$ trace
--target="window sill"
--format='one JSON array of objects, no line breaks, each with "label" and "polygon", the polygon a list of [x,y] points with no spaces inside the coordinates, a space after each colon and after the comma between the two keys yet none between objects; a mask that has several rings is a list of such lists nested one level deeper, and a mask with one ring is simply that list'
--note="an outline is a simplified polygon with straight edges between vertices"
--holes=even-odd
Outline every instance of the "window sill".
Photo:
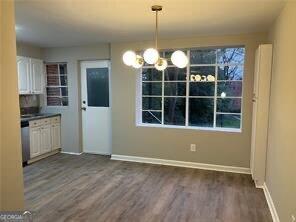
[{"label": "window sill", "polygon": [[184,126],[168,125],[150,124],[141,123],[137,123],[136,126],[137,127],[143,127],[160,128],[177,129],[185,129],[192,130],[209,131],[215,132],[238,133],[242,133],[242,131],[241,129],[227,128],[220,128],[202,127],[198,127]]}]

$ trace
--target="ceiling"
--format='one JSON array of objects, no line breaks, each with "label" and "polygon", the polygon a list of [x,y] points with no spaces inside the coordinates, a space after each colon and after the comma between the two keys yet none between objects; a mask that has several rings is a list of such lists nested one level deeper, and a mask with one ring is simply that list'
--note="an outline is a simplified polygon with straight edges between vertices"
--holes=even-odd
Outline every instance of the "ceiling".
[{"label": "ceiling", "polygon": [[153,39],[155,18],[150,9],[151,5],[158,4],[163,5],[163,10],[160,14],[159,19],[160,38],[168,38],[185,37],[199,35],[213,35],[246,33],[267,31],[270,26],[280,11],[284,4],[284,0],[160,0],[156,1],[152,0],[16,0],[16,32],[18,41],[30,43],[43,47],[70,46],[104,42],[140,41]]}]

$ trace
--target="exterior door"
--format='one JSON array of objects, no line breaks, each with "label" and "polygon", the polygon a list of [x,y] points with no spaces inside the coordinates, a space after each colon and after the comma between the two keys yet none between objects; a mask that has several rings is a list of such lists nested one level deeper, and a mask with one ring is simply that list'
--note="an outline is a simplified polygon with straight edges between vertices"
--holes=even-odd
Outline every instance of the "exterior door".
[{"label": "exterior door", "polygon": [[106,155],[111,154],[111,128],[110,83],[110,62],[106,60],[104,61],[89,61],[81,62],[81,100],[82,124],[83,152],[88,153],[102,154]]}]

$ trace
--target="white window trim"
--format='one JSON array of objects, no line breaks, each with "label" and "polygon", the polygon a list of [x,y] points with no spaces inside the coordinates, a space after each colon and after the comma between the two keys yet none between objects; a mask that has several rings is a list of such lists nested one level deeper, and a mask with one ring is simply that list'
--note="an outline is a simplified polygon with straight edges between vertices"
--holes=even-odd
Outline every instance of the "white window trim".
[{"label": "white window trim", "polygon": [[[189,77],[190,67],[215,66],[215,92],[214,96],[189,96],[189,85],[190,81],[188,77],[186,80],[164,81],[164,71],[162,71],[162,81],[142,81],[142,69],[138,69],[136,80],[136,119],[136,127],[148,127],[157,128],[180,129],[196,130],[207,131],[211,131],[235,133],[242,133],[243,123],[243,109],[244,87],[245,63],[232,63],[222,64],[218,63],[214,64],[195,64],[191,65],[189,60],[186,69],[186,75]],[[232,81],[242,82],[242,92],[240,97],[230,96],[226,98],[241,99],[241,113],[231,113],[217,112],[217,99],[222,97],[217,96],[217,88],[218,82],[234,82]],[[213,127],[207,127],[189,126],[188,121],[189,123],[189,98],[214,98],[214,116]],[[185,106],[185,124],[184,126],[164,124],[164,97],[178,97],[186,99]],[[244,74],[242,80],[217,80],[218,74],[218,70],[217,70],[219,66],[243,66]],[[233,115],[241,115],[240,128],[228,128],[216,127],[216,114]],[[164,82],[186,82],[186,96],[164,96]],[[157,82],[162,83],[162,95],[155,95],[157,96],[149,95],[142,95],[142,82]],[[162,110],[142,110],[142,97],[158,97],[162,98]],[[142,111],[162,112],[161,124],[142,123]],[[192,49],[186,49],[187,56],[190,58],[190,50]],[[154,68],[154,66],[144,66],[141,68]],[[168,65],[168,67],[176,67],[173,65]],[[216,62],[218,55],[216,51]],[[215,49],[219,49],[219,47],[215,47]],[[236,46],[239,47],[246,47],[244,46]],[[229,48],[233,48],[230,45]]]}]

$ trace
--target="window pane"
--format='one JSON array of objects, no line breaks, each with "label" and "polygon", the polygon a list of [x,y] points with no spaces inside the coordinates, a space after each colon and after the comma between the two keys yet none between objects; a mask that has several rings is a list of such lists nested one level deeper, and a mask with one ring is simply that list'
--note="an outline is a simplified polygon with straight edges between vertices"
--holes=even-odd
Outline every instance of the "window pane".
[{"label": "window pane", "polygon": [[191,64],[215,64],[216,62],[216,50],[214,49],[206,49],[204,50],[191,50],[190,53],[190,60]]},{"label": "window pane", "polygon": [[213,127],[214,104],[214,99],[202,98],[190,98],[189,101],[189,124],[190,126],[209,127]]},{"label": "window pane", "polygon": [[145,95],[161,95],[162,93],[162,83],[156,82],[152,83],[148,82],[143,82],[142,85],[142,94]]},{"label": "window pane", "polygon": [[236,66],[219,66],[218,69],[218,80],[242,80],[243,78],[243,66],[239,66],[240,65]]},{"label": "window pane", "polygon": [[215,90],[215,83],[213,82],[190,82],[190,89],[189,95],[192,96],[214,96]]},{"label": "window pane", "polygon": [[223,114],[217,114],[216,119],[216,127],[229,128],[240,128],[241,116],[241,115]]},{"label": "window pane", "polygon": [[62,96],[68,96],[68,88],[66,87],[61,87]]},{"label": "window pane", "polygon": [[47,105],[50,106],[60,106],[62,105],[62,101],[60,97],[47,97]]},{"label": "window pane", "polygon": [[65,64],[61,64],[59,65],[60,73],[60,74],[64,75],[67,74],[67,65]]},{"label": "window pane", "polygon": [[143,68],[142,73],[142,81],[161,81],[162,79],[162,72],[157,70],[154,68]]},{"label": "window pane", "polygon": [[47,75],[47,85],[50,86],[59,86],[60,84],[59,80],[59,76],[57,75]]},{"label": "window pane", "polygon": [[225,93],[225,96],[228,96],[241,97],[242,93],[242,82],[240,81],[233,81],[231,82],[218,82],[217,91],[217,96],[221,96],[221,93]]},{"label": "window pane", "polygon": [[143,111],[142,114],[142,122],[145,123],[161,124],[161,114],[163,113],[159,112]]},{"label": "window pane", "polygon": [[161,110],[162,108],[162,102],[161,104],[162,98],[158,97],[143,97],[142,100],[142,109],[145,110]]},{"label": "window pane", "polygon": [[240,113],[241,111],[241,99],[231,99],[226,98],[222,99],[217,99],[217,112],[235,113]]},{"label": "window pane", "polygon": [[185,96],[186,94],[186,83],[184,82],[165,82],[164,85],[164,95],[167,96]]},{"label": "window pane", "polygon": [[242,64],[244,63],[245,49],[246,48],[221,48],[223,49],[218,49],[218,63],[221,64],[225,64],[229,63],[236,64]]},{"label": "window pane", "polygon": [[60,74],[58,72],[58,65],[56,64],[47,64],[46,67],[46,71],[47,75],[56,75]]},{"label": "window pane", "polygon": [[67,86],[67,76],[60,76],[61,87],[62,86]]},{"label": "window pane", "polygon": [[64,106],[68,106],[68,97],[63,97],[62,100],[62,105]]},{"label": "window pane", "polygon": [[47,95],[50,96],[60,96],[61,94],[60,88],[58,87],[49,87],[45,90],[47,90]]},{"label": "window pane", "polygon": [[185,124],[185,98],[165,98],[164,101],[164,124],[171,125],[180,125],[184,126]]},{"label": "window pane", "polygon": [[87,81],[87,100],[88,100],[87,104],[88,106],[97,107],[109,107],[109,72],[108,68],[88,68],[86,69]]},{"label": "window pane", "polygon": [[186,78],[186,68],[182,69],[173,67],[168,67],[168,68],[164,70],[164,73],[165,81],[169,81],[184,80],[185,82]]},{"label": "window pane", "polygon": [[200,75],[200,76],[204,75],[208,76],[206,75],[211,75],[215,76],[215,66],[200,66],[196,67],[190,67],[190,74],[195,75]]}]

